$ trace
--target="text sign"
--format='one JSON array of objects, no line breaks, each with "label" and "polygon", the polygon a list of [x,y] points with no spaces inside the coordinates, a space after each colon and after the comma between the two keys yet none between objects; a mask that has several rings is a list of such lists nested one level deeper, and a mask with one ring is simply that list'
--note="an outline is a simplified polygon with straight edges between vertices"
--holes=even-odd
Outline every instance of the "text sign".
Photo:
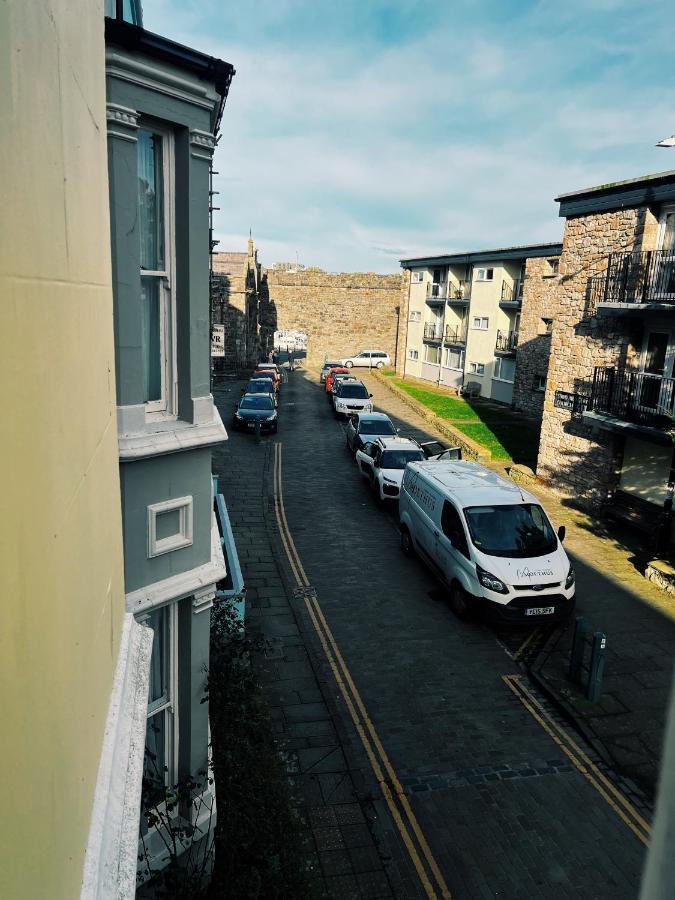
[{"label": "text sign", "polygon": [[575,393],[556,390],[554,396],[554,407],[564,409],[574,414],[579,415],[585,411],[588,397]]},{"label": "text sign", "polygon": [[211,341],[211,357],[225,357],[224,342],[224,324],[215,324],[212,326]]}]

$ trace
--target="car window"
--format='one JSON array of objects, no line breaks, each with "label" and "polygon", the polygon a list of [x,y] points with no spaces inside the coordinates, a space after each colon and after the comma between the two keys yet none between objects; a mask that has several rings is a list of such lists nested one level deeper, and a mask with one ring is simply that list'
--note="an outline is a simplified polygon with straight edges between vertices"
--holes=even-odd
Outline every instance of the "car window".
[{"label": "car window", "polygon": [[469,559],[468,546],[464,530],[459,513],[449,501],[445,501],[442,511],[441,518],[441,527],[443,532],[450,541],[455,549]]},{"label": "car window", "polygon": [[364,385],[358,383],[346,382],[339,385],[338,389],[338,393],[341,398],[354,399],[368,399],[369,395],[367,390]]},{"label": "car window", "polygon": [[268,409],[273,409],[273,402],[269,396],[252,396],[248,395],[241,398],[240,405],[240,409],[259,409],[263,410]]},{"label": "car window", "polygon": [[424,453],[420,450],[386,450],[382,456],[382,467],[388,469],[404,469],[407,464],[411,462],[424,460]]},{"label": "car window", "polygon": [[384,420],[368,420],[360,422],[359,431],[362,434],[374,434],[384,436],[392,436],[396,435],[396,430],[393,424],[390,420],[382,419]]}]

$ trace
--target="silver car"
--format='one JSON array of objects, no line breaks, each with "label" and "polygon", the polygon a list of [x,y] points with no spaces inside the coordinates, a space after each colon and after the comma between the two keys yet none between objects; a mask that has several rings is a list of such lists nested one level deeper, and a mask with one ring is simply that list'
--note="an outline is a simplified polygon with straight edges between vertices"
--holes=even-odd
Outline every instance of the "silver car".
[{"label": "silver car", "polygon": [[365,413],[353,413],[348,418],[345,430],[347,447],[351,451],[355,453],[362,448],[368,442],[374,442],[379,438],[393,437],[398,433],[393,423],[386,414],[377,412],[369,412]]},{"label": "silver car", "polygon": [[365,350],[351,357],[342,360],[341,364],[347,368],[356,367],[363,367],[380,369],[391,365],[391,361],[388,354],[379,350]]}]

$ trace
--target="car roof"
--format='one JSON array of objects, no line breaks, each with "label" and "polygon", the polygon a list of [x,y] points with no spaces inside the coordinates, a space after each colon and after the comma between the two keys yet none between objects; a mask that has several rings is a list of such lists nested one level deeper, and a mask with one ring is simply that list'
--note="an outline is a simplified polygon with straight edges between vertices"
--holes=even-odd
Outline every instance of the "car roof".
[{"label": "car roof", "polygon": [[338,366],[340,366],[342,361],[338,360],[336,361],[325,361],[323,364],[322,368],[328,368]]},{"label": "car roof", "polygon": [[387,414],[379,412],[356,412],[353,414],[358,417],[359,421],[386,421],[391,422],[390,418]]},{"label": "car roof", "polygon": [[512,481],[473,461],[426,461],[413,464],[415,468],[425,475],[427,479],[451,494],[464,506],[488,504],[492,505],[509,504],[526,502],[540,504],[539,500]]},{"label": "car roof", "polygon": [[393,436],[389,437],[380,437],[373,443],[377,443],[383,450],[404,450],[408,449],[415,450],[421,450],[420,446],[414,439],[397,436]]},{"label": "car roof", "polygon": [[254,398],[258,399],[260,395],[257,393],[253,393],[245,392],[241,397],[242,400],[248,397],[250,398]]},{"label": "car roof", "polygon": [[248,380],[248,385],[255,384],[262,386],[268,387],[272,387],[272,380],[268,378],[252,378]]}]

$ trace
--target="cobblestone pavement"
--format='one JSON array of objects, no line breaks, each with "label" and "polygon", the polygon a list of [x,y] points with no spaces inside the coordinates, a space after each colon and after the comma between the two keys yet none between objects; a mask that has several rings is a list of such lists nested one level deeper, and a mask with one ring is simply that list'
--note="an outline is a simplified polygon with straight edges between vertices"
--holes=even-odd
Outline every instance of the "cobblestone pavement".
[{"label": "cobblestone pavement", "polygon": [[[445,604],[437,583],[420,563],[401,555],[394,513],[378,507],[345,448],[344,435],[312,375],[297,370],[283,389],[279,435],[256,444],[253,436],[235,434],[215,456],[249,590],[248,622],[265,632],[271,642],[265,675],[281,740],[288,753],[316,849],[318,885],[337,897],[421,897],[425,894],[303,604],[293,589],[272,510],[271,463],[273,443],[282,443],[284,501],[289,527],[308,577],[366,709],[453,898],[635,898],[645,848],[529,711],[502,679],[519,669],[496,634],[482,624],[458,622]],[[405,432],[427,437],[426,425],[378,385],[375,402],[398,419]],[[213,391],[227,425],[239,390],[233,383],[229,392]]]},{"label": "cobblestone pavement", "polygon": [[[675,654],[675,600],[644,579],[636,567],[637,540],[632,533],[608,532],[602,522],[577,509],[574,505],[547,488],[538,485],[528,489],[539,496],[557,525],[563,524],[567,527],[566,548],[577,570],[577,613],[587,619],[589,636],[585,659],[587,666],[590,655],[590,638],[597,629],[606,634],[607,644],[602,698],[597,705],[585,700],[583,690],[571,685],[566,677],[573,629],[556,630],[536,662],[533,672],[558,698],[602,755],[650,794],[654,793],[658,775]],[[380,408],[397,417],[423,423],[414,412],[372,377],[369,382]],[[540,647],[536,640],[531,649]]]}]

